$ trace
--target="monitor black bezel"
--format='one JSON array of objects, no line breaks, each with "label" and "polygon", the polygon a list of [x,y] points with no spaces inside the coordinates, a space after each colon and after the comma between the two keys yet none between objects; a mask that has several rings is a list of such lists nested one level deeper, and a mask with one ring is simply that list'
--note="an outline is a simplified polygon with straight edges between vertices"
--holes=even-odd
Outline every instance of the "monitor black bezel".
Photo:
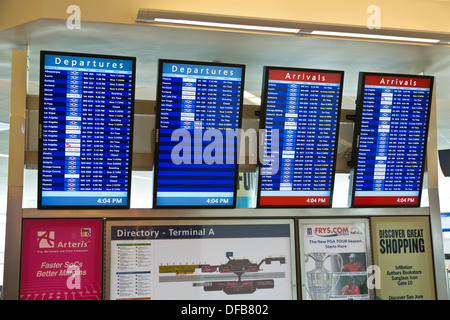
[{"label": "monitor black bezel", "polygon": [[[350,193],[349,206],[352,208],[397,208],[406,207],[411,208],[420,207],[421,201],[425,168],[427,149],[427,143],[430,119],[430,114],[433,100],[434,76],[428,76],[408,74],[392,73],[364,72],[359,72],[358,85],[356,103],[355,122],[354,126],[353,145],[350,174]],[[367,76],[381,76],[414,79],[426,79],[430,80],[430,89],[427,113],[424,148],[422,156],[422,164],[420,176],[420,184],[417,204],[379,205],[355,205],[356,171],[359,158],[359,139],[361,132],[361,126],[364,97],[364,92]]]},{"label": "monitor black bezel", "polygon": [[205,209],[225,209],[236,208],[237,198],[237,191],[239,180],[238,145],[238,137],[236,137],[236,147],[237,151],[235,157],[235,171],[234,184],[233,203],[229,205],[157,205],[158,180],[158,169],[159,147],[159,137],[161,110],[162,79],[163,77],[163,65],[167,63],[186,64],[204,66],[232,67],[241,69],[241,80],[240,103],[238,129],[241,129],[242,125],[243,103],[244,95],[245,73],[245,65],[241,64],[226,63],[199,61],[168,59],[158,59],[157,93],[156,100],[155,133],[155,143],[153,169],[153,209]]},{"label": "monitor black bezel", "polygon": [[[335,144],[332,171],[332,178],[330,192],[329,204],[325,205],[265,205],[260,205],[262,170],[262,161],[258,161],[258,177],[257,200],[257,208],[331,208],[332,206],[334,189],[338,146],[340,124],[340,120],[342,105],[344,75],[344,71],[336,70],[318,69],[287,67],[265,66],[263,72],[263,78],[261,100],[260,123],[260,129],[265,129],[267,106],[267,98],[269,75],[270,70],[275,70],[299,72],[312,72],[317,73],[340,74],[340,85],[338,109],[335,139]],[[263,148],[261,141],[258,146]]]},{"label": "monitor black bezel", "polygon": [[[40,53],[39,100],[39,120],[38,171],[38,201],[37,205],[38,209],[52,209],[56,210],[73,209],[97,209],[101,210],[120,209],[130,209],[131,196],[133,145],[134,119],[135,101],[136,71],[136,57],[120,56],[100,54],[70,52],[50,51],[42,50]],[[100,205],[96,206],[92,205],[82,205],[78,206],[70,205],[66,206],[60,205],[55,206],[49,205],[42,205],[42,173],[43,151],[43,143],[42,130],[44,121],[43,117],[44,99],[44,80],[45,58],[46,55],[57,55],[78,57],[123,60],[127,60],[132,62],[132,78],[130,128],[129,153],[128,183],[127,192],[127,204],[118,206],[106,205]]]}]

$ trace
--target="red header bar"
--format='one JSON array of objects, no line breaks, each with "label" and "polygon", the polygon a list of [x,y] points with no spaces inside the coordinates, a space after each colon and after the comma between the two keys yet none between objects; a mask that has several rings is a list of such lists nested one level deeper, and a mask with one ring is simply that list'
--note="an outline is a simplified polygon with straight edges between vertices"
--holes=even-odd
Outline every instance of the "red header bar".
[{"label": "red header bar", "polygon": [[303,206],[312,206],[310,207],[319,206],[325,206],[329,205],[330,201],[330,197],[328,196],[270,196],[260,196],[260,205],[265,206],[296,206],[294,205]]},{"label": "red header bar", "polygon": [[355,205],[378,206],[400,206],[404,205],[409,206],[418,204],[419,198],[418,196],[372,196],[374,197],[368,196],[359,196],[354,198],[354,203]]},{"label": "red header bar", "polygon": [[270,80],[301,82],[330,83],[339,84],[341,81],[341,74],[337,73],[308,72],[304,71],[292,70],[269,70],[269,80]]},{"label": "red header bar", "polygon": [[365,79],[365,85],[371,85],[392,87],[401,87],[422,88],[430,88],[431,80],[426,78],[405,77],[385,76],[371,76],[367,75]]}]

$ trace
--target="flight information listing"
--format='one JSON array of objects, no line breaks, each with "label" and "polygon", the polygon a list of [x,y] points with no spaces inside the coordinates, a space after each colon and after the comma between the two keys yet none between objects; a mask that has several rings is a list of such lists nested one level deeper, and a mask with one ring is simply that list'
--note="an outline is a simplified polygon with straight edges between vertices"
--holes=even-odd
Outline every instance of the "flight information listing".
[{"label": "flight information listing", "polygon": [[388,75],[365,75],[365,80],[363,88],[359,141],[356,166],[352,174],[354,193],[353,206],[419,206],[420,202],[427,135],[432,83],[432,77],[415,78],[415,77]]},{"label": "flight information listing", "polygon": [[343,72],[339,71],[330,71],[269,68],[266,71],[265,96],[266,106],[264,124],[265,133],[263,159],[260,171],[259,200],[258,207],[269,206],[327,207],[331,206],[333,188],[338,129],[341,103]]},{"label": "flight information listing", "polygon": [[134,58],[128,58],[48,53],[42,54],[43,68],[41,72],[41,136],[40,207],[129,207],[129,193],[130,183],[133,104],[134,94]]},{"label": "flight information listing", "polygon": [[155,159],[154,198],[154,206],[198,206],[233,207],[235,203],[237,176],[237,130],[240,126],[244,69],[242,65],[207,64],[191,62],[162,60],[160,64],[159,97],[160,101],[157,124],[158,131],[157,146],[157,155]]}]

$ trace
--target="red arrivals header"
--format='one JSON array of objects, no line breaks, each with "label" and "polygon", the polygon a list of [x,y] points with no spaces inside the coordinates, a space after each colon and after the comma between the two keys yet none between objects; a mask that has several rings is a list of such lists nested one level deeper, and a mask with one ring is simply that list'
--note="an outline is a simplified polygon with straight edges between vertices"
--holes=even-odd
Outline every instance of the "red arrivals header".
[{"label": "red arrivals header", "polygon": [[405,77],[385,76],[371,76],[367,75],[365,79],[365,85],[387,86],[388,87],[401,87],[422,88],[430,88],[431,80],[426,78]]},{"label": "red arrivals header", "polygon": [[341,74],[339,73],[314,72],[310,72],[294,70],[277,70],[271,69],[273,70],[269,70],[269,80],[270,80],[301,82],[330,83],[337,84],[341,83]]}]

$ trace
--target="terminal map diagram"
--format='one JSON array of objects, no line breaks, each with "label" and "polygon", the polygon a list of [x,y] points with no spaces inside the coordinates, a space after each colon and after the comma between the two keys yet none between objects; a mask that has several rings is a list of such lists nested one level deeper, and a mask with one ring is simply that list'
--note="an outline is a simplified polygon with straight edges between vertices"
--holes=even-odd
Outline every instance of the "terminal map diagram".
[{"label": "terminal map diagram", "polygon": [[[159,265],[159,271],[160,275],[159,282],[168,282],[189,281],[193,282],[193,287],[203,287],[204,291],[208,292],[213,291],[223,291],[226,295],[241,294],[251,294],[260,289],[273,289],[275,286],[274,278],[285,278],[285,272],[264,272],[261,268],[262,264],[271,265],[274,261],[282,265],[287,263],[285,257],[267,257],[262,259],[259,263],[250,261],[249,259],[234,259],[233,252],[226,252],[227,262],[223,264],[214,265],[208,264],[187,264]],[[165,274],[175,274],[170,276]]]}]

